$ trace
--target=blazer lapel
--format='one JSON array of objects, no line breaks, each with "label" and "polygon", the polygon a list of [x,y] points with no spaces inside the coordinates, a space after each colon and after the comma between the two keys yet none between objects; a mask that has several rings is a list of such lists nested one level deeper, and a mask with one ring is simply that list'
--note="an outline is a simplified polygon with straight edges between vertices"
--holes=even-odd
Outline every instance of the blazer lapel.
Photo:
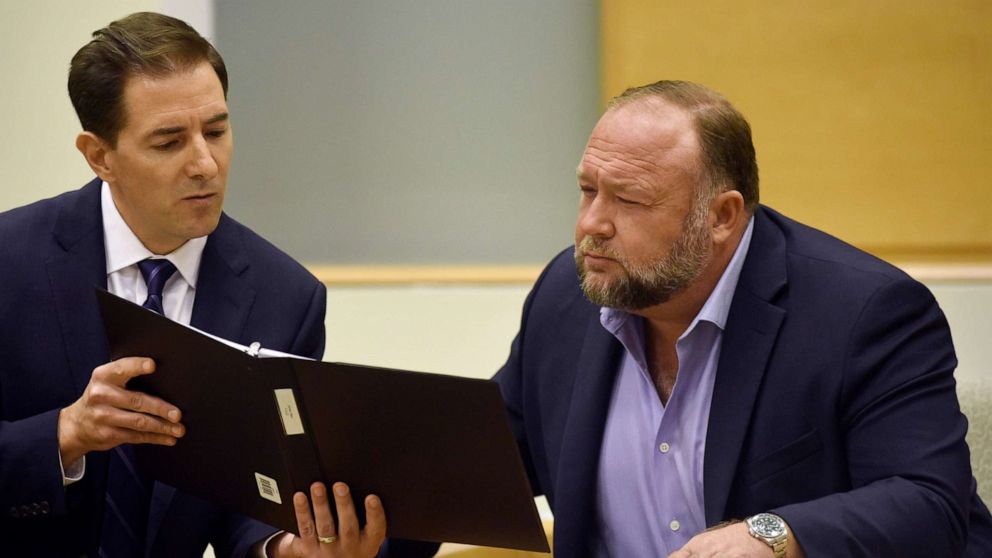
[{"label": "blazer lapel", "polygon": [[191,322],[192,326],[232,341],[241,342],[248,316],[256,293],[242,276],[249,266],[245,249],[236,226],[226,215],[222,215],[221,221],[206,243],[201,261]]},{"label": "blazer lapel", "polygon": [[563,488],[555,491],[555,552],[565,556],[581,556],[589,551],[587,534],[591,532],[594,510],[596,478],[606,418],[619,360],[622,354],[622,345],[607,331],[603,328],[596,313],[589,321],[585,338],[578,362],[569,411],[562,442],[556,485]]},{"label": "blazer lapel", "polygon": [[751,414],[766,367],[786,312],[771,302],[775,295],[786,285],[785,241],[780,232],[768,219],[761,207],[755,214],[755,225],[749,250],[732,303],[723,337],[708,426],[704,465],[704,491],[706,525],[714,525],[722,520],[744,439],[749,427]]},{"label": "blazer lapel", "polygon": [[71,379],[77,396],[81,395],[89,381],[93,368],[109,361],[109,353],[95,294],[94,287],[106,289],[106,261],[100,204],[100,182],[97,178],[74,195],[65,197],[56,220],[53,236],[58,247],[46,263],[53,298],[71,371]]},{"label": "blazer lapel", "polygon": [[176,491],[175,487],[159,482],[154,482],[153,485],[151,502],[147,527],[147,535],[145,540],[146,552],[146,556],[151,556],[154,545],[157,536]]}]

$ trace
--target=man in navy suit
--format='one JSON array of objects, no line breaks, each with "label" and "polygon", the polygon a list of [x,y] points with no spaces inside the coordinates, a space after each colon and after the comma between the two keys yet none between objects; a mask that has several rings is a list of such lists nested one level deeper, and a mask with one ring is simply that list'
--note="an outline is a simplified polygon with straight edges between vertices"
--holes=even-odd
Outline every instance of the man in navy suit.
[{"label": "man in navy suit", "polygon": [[70,66],[69,93],[83,127],[75,144],[99,177],[80,189],[0,215],[0,475],[0,547],[7,556],[201,556],[209,542],[220,556],[244,556],[250,552],[278,556],[373,556],[384,535],[383,508],[374,496],[365,500],[369,526],[359,531],[346,485],[333,486],[340,526],[332,521],[327,490],[320,482],[311,487],[312,507],[302,492],[294,496],[301,537],[278,533],[272,528],[142,477],[130,460],[130,444],[176,444],[185,433],[180,409],[156,397],[126,389],[129,378],[154,372],[155,362],[137,355],[111,363],[93,288],[99,287],[214,334],[247,344],[259,340],[265,347],[320,359],[324,345],[325,288],[299,264],[221,211],[232,150],[231,121],[226,103],[227,75],[223,60],[208,42],[182,21],[157,14],[138,13],[108,25],[77,53]]},{"label": "man in navy suit", "polygon": [[946,320],[928,290],[893,266],[759,204],[757,166],[748,123],[721,95],[688,82],[660,82],[629,90],[613,101],[593,131],[577,171],[580,201],[574,248],[561,253],[544,271],[526,301],[521,327],[507,362],[497,375],[535,492],[546,494],[555,515],[555,557],[915,557],[992,556],[992,522],[975,489],[953,375],[956,361]]}]

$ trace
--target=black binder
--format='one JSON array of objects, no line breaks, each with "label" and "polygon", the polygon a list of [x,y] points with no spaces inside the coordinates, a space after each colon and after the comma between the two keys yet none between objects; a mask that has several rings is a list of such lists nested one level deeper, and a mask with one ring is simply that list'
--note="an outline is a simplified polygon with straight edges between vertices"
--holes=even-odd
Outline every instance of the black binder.
[{"label": "black binder", "polygon": [[285,530],[298,532],[291,497],[315,481],[348,483],[361,518],[366,494],[377,494],[384,504],[389,537],[441,542],[452,542],[549,552],[549,548],[497,385],[492,381],[285,357],[260,358],[257,343],[243,351],[104,291],[97,291],[112,359],[142,355],[156,360],[156,373],[134,378],[128,386],[157,396],[181,408],[186,434],[175,446],[135,445],[137,465],[153,478],[184,491]]}]

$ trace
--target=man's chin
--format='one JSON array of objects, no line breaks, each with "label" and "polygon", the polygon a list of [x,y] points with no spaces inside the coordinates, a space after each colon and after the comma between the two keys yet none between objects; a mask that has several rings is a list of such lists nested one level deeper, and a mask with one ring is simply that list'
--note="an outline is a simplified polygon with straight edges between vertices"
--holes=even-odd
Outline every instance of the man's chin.
[{"label": "man's chin", "polygon": [[592,277],[587,273],[581,282],[581,287],[585,297],[595,304],[603,306],[611,306],[605,303],[610,301],[610,294],[613,289],[612,283],[601,279]]},{"label": "man's chin", "polygon": [[183,236],[189,239],[203,237],[213,233],[219,224],[220,216],[219,211],[216,216],[204,219],[199,219],[189,225],[184,232]]},{"label": "man's chin", "polygon": [[608,291],[615,285],[616,279],[610,273],[599,270],[585,268],[580,271],[580,278],[584,290]]}]

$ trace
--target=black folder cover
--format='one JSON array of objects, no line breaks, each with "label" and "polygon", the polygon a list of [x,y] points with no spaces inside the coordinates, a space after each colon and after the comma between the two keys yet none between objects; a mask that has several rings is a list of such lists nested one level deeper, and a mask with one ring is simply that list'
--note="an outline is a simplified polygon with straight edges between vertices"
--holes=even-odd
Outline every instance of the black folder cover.
[{"label": "black folder cover", "polygon": [[344,481],[351,487],[360,515],[366,494],[379,494],[386,510],[389,537],[442,542],[454,542],[548,552],[548,545],[497,385],[491,381],[284,357],[260,359],[106,292],[97,291],[112,358],[147,356],[156,360],[156,373],[133,379],[129,387],[158,396],[181,408],[187,433],[175,446],[137,445],[135,451],[139,467],[156,480],[288,531],[298,532],[291,497],[315,481]]}]

